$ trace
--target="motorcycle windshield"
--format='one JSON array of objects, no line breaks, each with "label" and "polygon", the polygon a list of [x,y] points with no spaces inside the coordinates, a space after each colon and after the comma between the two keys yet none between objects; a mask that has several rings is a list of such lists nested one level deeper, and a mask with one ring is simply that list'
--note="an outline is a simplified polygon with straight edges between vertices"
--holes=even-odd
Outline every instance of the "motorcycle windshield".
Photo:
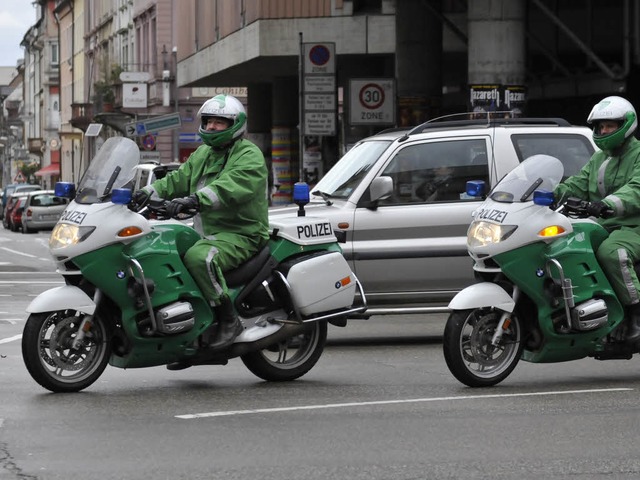
[{"label": "motorcycle windshield", "polygon": [[133,188],[136,172],[136,167],[139,162],[140,153],[137,145],[133,140],[123,137],[112,137],[107,139],[93,159],[79,182],[75,202],[82,204],[89,204],[110,201],[111,193],[114,189],[123,188]]},{"label": "motorcycle windshield", "polygon": [[561,161],[554,157],[546,155],[535,155],[524,160],[521,164],[506,175],[496,186],[489,196],[494,201],[505,203],[523,202],[532,201],[534,191],[541,190],[554,191],[557,186],[562,180],[564,172],[564,167]]}]

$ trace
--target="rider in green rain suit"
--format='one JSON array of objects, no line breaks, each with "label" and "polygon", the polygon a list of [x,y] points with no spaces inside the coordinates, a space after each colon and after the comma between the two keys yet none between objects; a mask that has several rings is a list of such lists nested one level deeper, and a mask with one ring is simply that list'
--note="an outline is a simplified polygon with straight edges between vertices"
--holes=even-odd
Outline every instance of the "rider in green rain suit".
[{"label": "rider in green rain suit", "polygon": [[618,297],[628,309],[630,320],[626,340],[630,345],[640,341],[640,283],[633,267],[634,263],[640,260],[640,142],[632,136],[637,127],[637,117],[634,107],[625,99],[615,96],[604,99],[593,107],[587,121],[595,127],[593,137],[596,144],[602,151],[596,152],[582,170],[558,186],[555,191],[556,199],[571,196],[592,202],[589,212],[610,232],[609,237],[601,244],[596,253],[598,260]]},{"label": "rider in green rain suit", "polygon": [[223,272],[236,267],[254,255],[268,242],[268,227],[267,169],[264,157],[258,147],[248,140],[241,138],[246,128],[246,115],[243,105],[234,97],[227,95],[217,95],[204,103],[198,113],[201,123],[199,134],[204,144],[197,149],[179,169],[134,194],[133,202],[137,204],[145,203],[151,195],[173,200],[168,204],[167,213],[173,217],[182,211],[196,209],[200,212],[194,219],[194,228],[204,236],[186,252],[184,261],[187,268],[206,297],[215,308],[220,324],[217,335],[209,345],[211,349],[224,347],[232,343],[234,339],[243,329],[229,298]]}]

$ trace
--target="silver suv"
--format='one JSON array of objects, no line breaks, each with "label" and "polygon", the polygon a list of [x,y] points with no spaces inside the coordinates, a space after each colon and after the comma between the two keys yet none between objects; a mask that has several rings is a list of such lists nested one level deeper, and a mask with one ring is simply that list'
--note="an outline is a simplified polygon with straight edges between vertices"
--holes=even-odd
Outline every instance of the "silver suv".
[{"label": "silver suv", "polygon": [[[307,215],[329,218],[342,244],[343,252],[363,286],[370,306],[367,314],[396,314],[444,312],[449,301],[458,291],[474,281],[472,262],[467,253],[466,234],[472,212],[481,202],[466,195],[465,188],[467,180],[485,180],[488,189],[526,157],[540,153],[552,155],[562,160],[567,175],[576,174],[596,150],[590,129],[571,125],[562,119],[514,119],[470,120],[427,123],[410,130],[390,130],[365,139],[354,145],[311,190],[311,202],[306,208]],[[275,207],[270,210],[270,217],[293,213],[294,207]]]},{"label": "silver suv", "polygon": [[180,167],[180,163],[174,163],[162,164],[156,161],[149,161],[138,164],[135,183],[133,190],[134,191],[149,185],[155,181],[162,178],[172,171],[176,170]]}]

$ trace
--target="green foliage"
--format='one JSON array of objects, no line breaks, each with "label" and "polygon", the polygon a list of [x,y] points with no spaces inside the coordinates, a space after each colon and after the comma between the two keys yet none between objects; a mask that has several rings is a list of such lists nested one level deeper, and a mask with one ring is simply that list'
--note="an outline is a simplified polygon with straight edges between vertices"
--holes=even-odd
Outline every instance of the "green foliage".
[{"label": "green foliage", "polygon": [[100,73],[101,79],[96,81],[93,86],[94,91],[93,98],[94,102],[101,104],[108,103],[114,104],[115,100],[115,96],[114,85],[120,82],[119,76],[124,70],[119,64],[113,63],[110,66],[103,62],[100,66]]},{"label": "green foliage", "polygon": [[94,82],[94,93],[93,98],[95,102],[104,103],[113,103],[115,100],[115,94],[113,86],[102,80]]},{"label": "green foliage", "polygon": [[34,174],[40,169],[40,167],[37,162],[33,162],[28,164],[24,163],[21,163],[20,168],[21,171],[26,180],[27,183],[34,184],[38,183]]}]

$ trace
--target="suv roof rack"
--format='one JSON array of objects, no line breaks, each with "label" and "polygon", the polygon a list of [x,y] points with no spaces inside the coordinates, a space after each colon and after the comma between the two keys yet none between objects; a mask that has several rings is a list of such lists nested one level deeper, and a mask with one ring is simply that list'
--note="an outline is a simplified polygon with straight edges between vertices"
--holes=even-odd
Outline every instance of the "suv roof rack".
[{"label": "suv roof rack", "polygon": [[[432,119],[422,124],[415,127],[407,133],[409,135],[416,134],[428,129],[435,128],[449,128],[447,127],[457,128],[467,126],[487,126],[510,125],[549,125],[566,127],[571,125],[568,121],[562,118],[552,117],[506,117],[508,118],[488,116],[486,119],[475,119],[453,120],[441,121],[448,116]],[[473,115],[473,113],[467,113],[461,115]],[[490,112],[494,114],[503,112]],[[453,117],[462,114],[454,114]]]}]

